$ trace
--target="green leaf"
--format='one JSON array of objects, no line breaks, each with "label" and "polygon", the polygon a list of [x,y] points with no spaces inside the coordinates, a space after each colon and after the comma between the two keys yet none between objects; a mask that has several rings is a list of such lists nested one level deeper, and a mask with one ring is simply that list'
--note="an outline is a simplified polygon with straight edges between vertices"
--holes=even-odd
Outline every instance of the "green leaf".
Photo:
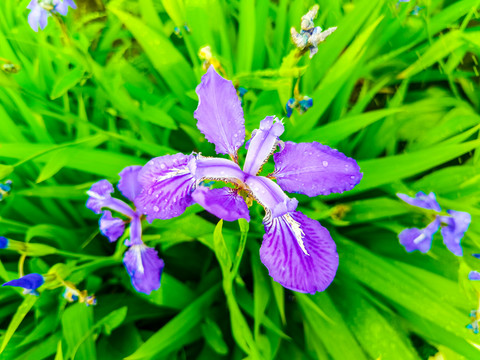
[{"label": "green leaf", "polygon": [[208,318],[207,318],[201,327],[203,335],[206,341],[215,352],[221,355],[225,355],[228,354],[228,347],[223,338],[221,329],[219,328],[217,324]]},{"label": "green leaf", "polygon": [[52,177],[59,171],[68,163],[70,156],[70,149],[61,149],[52,153],[50,158],[42,169],[36,181],[37,184],[42,182]]},{"label": "green leaf", "polygon": [[76,303],[68,306],[65,310],[62,317],[62,325],[63,337],[65,340],[68,348],[66,358],[75,357],[76,360],[92,360],[96,359],[96,351],[93,336],[90,332],[93,325],[93,308],[81,303]]},{"label": "green leaf", "polygon": [[14,334],[21,323],[38,299],[38,297],[33,295],[27,295],[21,304],[18,308],[9,324],[7,329],[3,337],[2,344],[0,348],[0,354],[3,352]]},{"label": "green leaf", "polygon": [[64,95],[67,91],[71,89],[78,83],[82,80],[85,72],[83,68],[78,67],[69,71],[66,75],[58,77],[53,87],[50,97],[53,101],[54,100]]},{"label": "green leaf", "polygon": [[9,175],[14,171],[14,167],[10,165],[6,165],[0,164],[0,180],[3,179]]}]

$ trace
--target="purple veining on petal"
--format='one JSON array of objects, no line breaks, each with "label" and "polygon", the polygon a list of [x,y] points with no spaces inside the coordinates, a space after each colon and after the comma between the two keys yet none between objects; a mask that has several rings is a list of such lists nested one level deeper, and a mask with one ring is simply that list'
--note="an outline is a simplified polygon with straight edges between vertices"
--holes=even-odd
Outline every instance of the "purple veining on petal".
[{"label": "purple veining on petal", "polygon": [[87,192],[89,199],[87,200],[86,207],[97,214],[101,213],[103,208],[108,208],[112,210],[116,211],[126,216],[131,218],[134,214],[133,209],[124,202],[120,200],[111,197],[111,193],[113,193],[114,189],[111,183],[106,180],[101,180],[91,186]]},{"label": "purple veining on petal", "polygon": [[235,190],[227,187],[214,189],[209,189],[204,186],[199,186],[192,195],[193,199],[206,210],[221,219],[228,221],[234,221],[243,218],[250,222],[250,217],[248,207],[242,196],[238,194]]},{"label": "purple veining on petal", "polygon": [[286,288],[300,292],[313,294],[318,291],[324,291],[334,279],[339,262],[336,246],[329,233],[320,223],[309,218],[300,212],[295,211],[273,219],[264,224],[266,232],[264,236],[260,252],[261,261],[268,268],[270,276]]},{"label": "purple veining on petal", "polygon": [[34,290],[40,287],[44,282],[44,277],[41,275],[36,273],[32,273],[24,276],[18,279],[12,280],[3,284],[2,286],[6,286],[21,287],[25,289],[32,290]]},{"label": "purple veining on petal", "polygon": [[132,284],[138,292],[144,293],[148,295],[153,291],[158,289],[160,286],[160,282],[161,276],[164,266],[163,260],[159,258],[156,250],[147,246],[142,243],[138,245],[132,245],[126,253],[125,253],[123,261],[128,273],[131,278]]},{"label": "purple veining on petal", "polygon": [[196,158],[192,155],[184,155],[180,153],[173,155],[167,155],[150,160],[142,169],[139,174],[138,179],[142,187],[141,193],[137,196],[135,201],[137,206],[143,213],[147,215],[147,220],[151,222],[155,219],[169,219],[181,215],[187,207],[193,204],[193,200],[191,196],[195,186]]},{"label": "purple veining on petal", "polygon": [[277,184],[271,180],[265,177],[253,176],[248,176],[245,182],[255,198],[267,211],[267,217],[271,215],[274,218],[295,210],[299,201],[294,198],[289,198]]},{"label": "purple veining on petal", "polygon": [[476,271],[470,271],[469,276],[468,274],[468,279],[471,280],[480,280],[480,272]]},{"label": "purple veining on petal", "polygon": [[236,163],[230,160],[221,158],[205,157],[199,155],[197,158],[196,167],[196,180],[201,181],[205,179],[218,181],[222,181],[236,183],[240,183],[244,182],[246,174],[244,173]]},{"label": "purple veining on petal", "polygon": [[198,106],[194,113],[198,128],[205,136],[209,142],[215,144],[215,149],[218,154],[229,154],[236,158],[237,151],[243,144],[245,140],[245,130],[243,114],[243,110],[235,89],[231,81],[222,78],[215,70],[213,66],[210,66],[207,72],[202,78],[201,83],[197,86],[196,91],[199,98]]},{"label": "purple veining on petal", "polygon": [[135,198],[141,193],[142,188],[138,180],[138,175],[143,166],[128,166],[119,173],[120,179],[118,183],[117,188],[121,191],[122,195],[134,203]]},{"label": "purple veining on petal", "polygon": [[300,193],[310,196],[327,195],[331,193],[340,193],[350,190],[358,184],[362,178],[362,174],[358,165],[354,159],[348,157],[334,149],[316,142],[310,143],[300,143],[286,142],[284,149],[280,152],[274,154],[275,167],[275,171],[273,175],[282,189],[289,192]]},{"label": "purple veining on petal", "polygon": [[441,224],[440,220],[437,216],[427,227],[423,229],[413,228],[406,229],[402,231],[399,235],[400,244],[404,246],[407,252],[411,252],[417,250],[423,253],[425,253],[429,251],[431,247],[433,236],[438,230]]},{"label": "purple veining on petal", "polygon": [[115,242],[121,236],[122,236],[125,230],[125,224],[123,220],[119,218],[112,217],[111,211],[104,211],[102,216],[99,221],[100,232],[109,239],[110,242]]},{"label": "purple veining on petal", "polygon": [[451,210],[446,211],[451,215],[451,217],[443,216],[440,217],[440,220],[448,226],[442,227],[441,231],[443,238],[444,243],[449,250],[456,256],[463,256],[463,250],[460,243],[471,222],[471,217],[470,213]]},{"label": "purple veining on petal", "polygon": [[252,133],[252,137],[249,141],[248,150],[243,170],[250,175],[257,175],[261,168],[275,150],[279,141],[279,137],[284,131],[283,123],[277,118],[273,116],[268,116],[260,122],[260,129],[258,129]]},{"label": "purple veining on petal", "polygon": [[410,205],[422,208],[429,210],[434,210],[440,213],[441,209],[436,199],[435,193],[431,192],[427,195],[423,191],[419,191],[413,198],[408,196],[405,194],[397,193],[396,195],[402,200]]}]

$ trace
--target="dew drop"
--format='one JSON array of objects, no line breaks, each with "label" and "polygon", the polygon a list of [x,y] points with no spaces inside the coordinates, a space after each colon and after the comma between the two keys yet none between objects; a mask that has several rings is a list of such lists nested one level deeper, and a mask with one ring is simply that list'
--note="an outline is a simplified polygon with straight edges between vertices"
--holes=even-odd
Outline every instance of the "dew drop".
[{"label": "dew drop", "polygon": [[328,161],[323,161],[322,163],[324,167],[327,167],[328,165]]},{"label": "dew drop", "polygon": [[159,211],[159,207],[158,206],[154,206],[154,208],[153,208],[155,212],[158,212]]},{"label": "dew drop", "polygon": [[161,169],[165,169],[165,164],[162,163],[160,166]]},{"label": "dew drop", "polygon": [[151,195],[153,191],[153,190],[151,187],[148,191],[148,195]]},{"label": "dew drop", "polygon": [[354,177],[353,175],[349,177],[353,180],[355,179],[355,176]]}]

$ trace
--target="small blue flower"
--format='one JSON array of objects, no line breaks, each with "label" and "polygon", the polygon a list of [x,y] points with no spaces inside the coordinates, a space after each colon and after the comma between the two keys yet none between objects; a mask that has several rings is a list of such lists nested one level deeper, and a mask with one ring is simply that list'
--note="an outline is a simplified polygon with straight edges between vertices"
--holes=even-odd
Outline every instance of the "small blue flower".
[{"label": "small blue flower", "polygon": [[294,107],[296,102],[294,98],[290,98],[287,102],[285,107],[286,111],[286,115],[287,117],[291,117],[293,110]]},{"label": "small blue flower", "polygon": [[472,330],[474,334],[478,334],[479,332],[479,326],[478,322],[480,318],[480,312],[476,310],[472,310],[470,313],[471,321],[471,323],[466,326],[466,328]]},{"label": "small blue flower", "polygon": [[31,10],[28,17],[28,21],[31,28],[36,32],[37,32],[39,28],[43,30],[47,26],[48,18],[53,13],[57,13],[66,16],[68,12],[68,8],[71,7],[75,10],[77,7],[73,0],[32,0],[26,8]]},{"label": "small blue flower", "polygon": [[18,279],[12,280],[3,284],[2,286],[7,286],[20,287],[24,288],[24,294],[29,294],[38,296],[38,292],[35,290],[44,284],[45,281],[42,275],[36,273],[32,273],[24,276]]},{"label": "small blue flower", "polygon": [[441,228],[441,233],[446,247],[455,255],[462,256],[463,251],[460,242],[468,228],[471,221],[471,215],[466,212],[461,212],[453,210],[447,210],[448,216],[440,215],[441,209],[433,192],[426,194],[420,190],[413,198],[403,194],[396,194],[400,199],[413,206],[428,210],[432,210],[437,213],[434,217],[432,222],[424,229],[410,228],[403,230],[399,235],[400,243],[405,247],[407,252],[411,252],[417,250],[426,254],[430,249],[434,234]]},{"label": "small blue flower", "polygon": [[421,7],[417,5],[418,6],[414,6],[416,7],[412,10],[411,15],[418,16],[420,11],[424,8],[422,7]]},{"label": "small blue flower", "polygon": [[4,199],[4,198],[8,196],[12,188],[12,181],[10,180],[8,180],[3,183],[0,183],[0,201]]}]

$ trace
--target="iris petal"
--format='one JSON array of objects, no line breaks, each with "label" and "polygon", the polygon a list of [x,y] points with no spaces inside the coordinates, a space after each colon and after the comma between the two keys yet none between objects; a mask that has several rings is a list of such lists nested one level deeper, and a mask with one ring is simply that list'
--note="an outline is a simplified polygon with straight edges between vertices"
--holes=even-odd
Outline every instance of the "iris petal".
[{"label": "iris petal", "polygon": [[44,279],[42,275],[36,273],[32,273],[24,276],[18,279],[12,280],[3,284],[2,286],[8,286],[21,287],[25,289],[32,290],[34,290],[40,287],[44,283]]},{"label": "iris petal", "polygon": [[358,184],[362,178],[362,174],[358,165],[355,160],[346,156],[338,151],[317,142],[309,143],[300,143],[286,142],[284,148],[281,152],[274,154],[275,168],[274,176],[282,189],[289,192],[300,193],[310,196],[327,195],[331,193],[340,193],[350,190]]},{"label": "iris petal", "polygon": [[402,231],[399,235],[400,242],[405,248],[407,252],[411,252],[417,250],[423,253],[425,253],[429,251],[431,247],[433,236],[438,230],[441,224],[440,220],[437,216],[427,227],[423,229],[413,228],[406,229]]},{"label": "iris petal", "polygon": [[437,201],[435,194],[431,191],[427,196],[423,191],[419,191],[413,198],[406,195],[398,193],[397,196],[398,197],[405,202],[411,205],[429,210],[434,210],[440,213],[441,209]]},{"label": "iris petal", "polygon": [[258,129],[252,133],[252,137],[249,141],[248,150],[243,170],[250,175],[257,175],[261,168],[275,150],[279,141],[279,137],[284,131],[284,127],[281,121],[272,116],[268,116],[260,122],[260,129]]},{"label": "iris petal", "polygon": [[444,243],[449,250],[454,254],[458,256],[462,256],[463,250],[460,243],[471,222],[471,215],[466,212],[462,212],[451,210],[446,211],[452,216],[450,217],[441,217],[441,220],[447,224],[447,226],[443,227],[441,231],[443,238]]},{"label": "iris petal", "polygon": [[300,212],[296,211],[272,219],[268,222],[264,222],[266,233],[263,238],[263,242],[260,251],[260,258],[264,265],[268,268],[270,276],[286,288],[300,292],[313,294],[318,291],[324,291],[334,279],[339,262],[336,246],[328,231],[316,221],[309,218]]},{"label": "iris petal", "polygon": [[99,227],[102,234],[108,238],[110,242],[114,242],[121,236],[122,236],[125,230],[125,224],[123,220],[119,218],[112,217],[111,211],[105,211],[99,221]]},{"label": "iris petal", "polygon": [[146,246],[143,244],[131,246],[125,254],[123,262],[131,278],[132,284],[138,292],[149,294],[160,287],[160,280],[164,265],[163,260],[159,258],[156,250]]},{"label": "iris petal", "polygon": [[250,217],[248,207],[243,198],[233,189],[227,187],[215,189],[209,189],[205,186],[201,186],[196,189],[192,195],[193,199],[206,210],[221,219],[228,221],[234,221],[243,218],[250,222]]},{"label": "iris petal", "polygon": [[135,198],[141,193],[142,188],[138,180],[138,175],[143,166],[128,166],[122,170],[119,174],[120,178],[119,182],[117,186],[123,196],[124,196],[131,201],[134,202]]},{"label": "iris petal", "polygon": [[236,158],[237,151],[243,144],[245,140],[245,130],[243,114],[243,110],[235,88],[232,82],[221,77],[215,70],[213,66],[210,66],[207,72],[202,78],[201,82],[196,89],[199,100],[198,106],[194,113],[198,128],[205,136],[209,142],[215,144],[215,149],[218,154],[229,154]]},{"label": "iris petal", "polygon": [[142,191],[136,198],[136,203],[138,207],[143,213],[147,215],[147,219],[150,223],[155,219],[169,219],[181,215],[187,207],[193,204],[193,200],[191,196],[195,186],[195,157],[192,155],[184,155],[179,153],[174,155],[167,155],[150,160],[140,171],[138,179],[142,187]]}]

